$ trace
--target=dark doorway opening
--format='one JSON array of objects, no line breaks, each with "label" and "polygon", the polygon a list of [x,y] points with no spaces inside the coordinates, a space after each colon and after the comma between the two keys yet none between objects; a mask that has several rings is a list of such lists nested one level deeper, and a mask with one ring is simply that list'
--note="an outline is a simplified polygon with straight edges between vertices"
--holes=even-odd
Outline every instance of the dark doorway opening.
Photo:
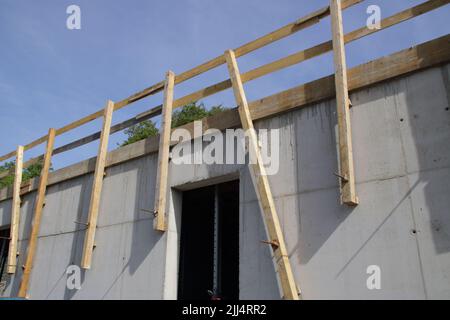
[{"label": "dark doorway opening", "polygon": [[210,300],[216,298],[226,300],[239,298],[239,180],[183,192],[181,227],[178,290],[178,299]]},{"label": "dark doorway opening", "polygon": [[9,227],[4,229],[0,229],[0,295],[2,295],[3,294],[10,276],[7,272],[8,253],[9,249],[9,243],[10,231]]}]

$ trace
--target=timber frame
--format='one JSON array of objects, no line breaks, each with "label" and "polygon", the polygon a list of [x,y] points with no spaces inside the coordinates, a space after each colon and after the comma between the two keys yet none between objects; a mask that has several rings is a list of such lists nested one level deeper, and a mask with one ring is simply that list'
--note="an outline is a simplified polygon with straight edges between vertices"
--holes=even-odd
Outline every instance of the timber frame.
[{"label": "timber frame", "polygon": [[268,242],[271,246],[274,256],[274,260],[281,289],[281,295],[284,299],[295,300],[299,300],[299,295],[290,263],[286,246],[271,190],[269,182],[260,151],[257,135],[251,117],[239,70],[237,63],[235,53],[231,50],[227,50],[225,55],[236,101],[238,105],[238,110],[242,126],[249,134],[249,140],[248,145],[250,156],[256,158],[256,163],[249,165],[252,179],[263,215],[265,227],[269,238]]},{"label": "timber frame", "polygon": [[356,190],[353,159],[350,107],[350,101],[348,91],[348,86],[345,47],[342,16],[342,9],[340,0],[330,0],[330,7],[332,27],[332,38],[334,58],[337,113],[338,131],[339,155],[340,160],[339,163],[340,173],[336,175],[340,177],[341,195],[343,203],[353,206],[358,204],[358,199],[356,195]]},{"label": "timber frame", "polygon": [[166,202],[168,178],[169,156],[171,125],[175,74],[171,71],[167,71],[166,80],[164,90],[164,102],[162,112],[162,118],[160,139],[158,157],[158,161],[155,196],[155,207],[154,212],[155,216],[154,223],[154,229],[163,232],[167,230],[166,217]]},{"label": "timber frame", "polygon": [[28,247],[27,254],[22,277],[20,284],[18,296],[23,298],[27,297],[29,283],[37,246],[38,237],[42,215],[43,208],[45,204],[45,197],[48,179],[49,170],[50,168],[56,129],[51,128],[48,133],[46,150],[44,159],[44,163],[39,181],[39,186],[36,198],[32,227]]},{"label": "timber frame", "polygon": [[[203,120],[203,125],[220,129],[236,126],[253,129],[253,121],[259,119],[328,98],[336,97],[336,108],[338,117],[337,134],[339,161],[339,173],[333,173],[339,178],[341,189],[341,202],[352,206],[358,204],[352,151],[351,118],[349,91],[410,72],[449,61],[450,43],[449,35],[349,70],[346,66],[345,45],[349,43],[449,4],[450,0],[429,0],[383,19],[380,29],[370,29],[364,26],[346,34],[343,33],[342,11],[364,1],[362,0],[331,0],[329,5],[268,34],[177,75],[169,70],[165,80],[155,84],[118,102],[108,101],[106,107],[58,129],[50,129],[47,135],[43,136],[0,157],[1,162],[16,156],[14,171],[0,173],[0,178],[15,173],[12,195],[6,189],[0,190],[0,201],[12,196],[11,230],[7,272],[14,273],[17,268],[17,248],[20,217],[20,195],[38,189],[30,238],[24,268],[19,290],[19,297],[27,297],[32,268],[37,245],[41,218],[44,205],[47,186],[69,178],[93,172],[94,177],[81,266],[87,269],[91,268],[95,234],[101,197],[102,181],[107,167],[153,151],[158,151],[158,165],[154,211],[155,215],[154,229],[163,232],[167,229],[165,219],[169,154],[172,110],[230,88],[234,91],[238,108],[226,111],[218,117],[211,117]],[[263,99],[248,103],[242,85],[247,82],[294,65],[323,54],[333,50],[335,75],[311,82]],[[264,167],[258,163],[250,168],[268,233],[269,241],[272,246],[282,297],[286,299],[299,299],[299,294],[286,252],[284,240],[270,191],[269,179],[264,175]],[[332,21],[331,40],[300,51],[241,74],[238,69],[236,59],[320,22],[329,15]],[[154,137],[108,153],[107,148],[109,135],[156,116],[162,114],[162,132],[159,138]],[[230,78],[177,99],[173,97],[174,86],[224,64],[228,65]],[[98,155],[95,161],[88,160],[49,174],[52,156],[89,143],[99,139],[100,143]],[[120,123],[111,126],[113,112],[164,90],[163,103]],[[101,131],[53,149],[55,137],[101,117],[105,118]],[[43,158],[44,165],[40,178],[26,183],[22,183],[21,171]],[[23,161],[24,152],[44,143],[48,144],[44,155]],[[250,143],[254,152],[258,155],[257,138],[255,133]],[[124,157],[121,149],[129,150]],[[188,130],[193,129],[186,124]]]},{"label": "timber frame", "polygon": [[81,263],[81,267],[85,269],[90,269],[91,265],[92,255],[95,246],[94,241],[95,233],[97,226],[97,221],[98,217],[103,179],[105,175],[105,167],[110,130],[114,106],[114,102],[108,101],[104,109],[103,122],[103,127],[101,132],[99,148],[97,157],[93,183],[91,194],[86,234],[84,241],[83,254]]}]

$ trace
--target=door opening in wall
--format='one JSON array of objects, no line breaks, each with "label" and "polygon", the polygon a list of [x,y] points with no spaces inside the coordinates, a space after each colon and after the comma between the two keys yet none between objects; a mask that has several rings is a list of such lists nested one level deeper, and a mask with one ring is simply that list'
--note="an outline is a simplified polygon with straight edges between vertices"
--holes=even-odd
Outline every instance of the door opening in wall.
[{"label": "door opening in wall", "polygon": [[0,229],[0,295],[2,295],[6,287],[9,276],[7,273],[8,253],[9,249],[9,245],[10,229],[8,228],[3,228],[5,229]]},{"label": "door opening in wall", "polygon": [[181,225],[180,248],[178,290],[178,299],[208,300],[215,299],[239,299],[239,180],[183,192]]}]

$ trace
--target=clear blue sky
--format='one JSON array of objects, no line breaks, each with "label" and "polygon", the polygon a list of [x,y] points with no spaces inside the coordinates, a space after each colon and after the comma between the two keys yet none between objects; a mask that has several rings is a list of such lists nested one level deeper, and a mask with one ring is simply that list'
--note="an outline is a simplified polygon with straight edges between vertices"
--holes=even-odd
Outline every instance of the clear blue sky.
[{"label": "clear blue sky", "polygon": [[[234,48],[276,29],[328,4],[328,0],[228,0],[224,1],[202,0],[167,0],[163,1],[143,0],[0,0],[0,137],[0,155],[14,150],[18,144],[25,144],[47,133],[49,127],[58,128],[103,107],[107,99],[118,101],[163,79],[167,69],[180,73],[220,54],[229,48]],[[405,48],[449,33],[450,5],[357,42],[347,46],[347,59],[350,67]],[[253,100],[333,73],[331,53],[321,57],[262,78],[245,85],[248,99]],[[327,19],[317,25],[240,59],[239,64],[242,72],[324,41],[330,39],[330,21]],[[386,17],[425,0],[367,0],[344,13],[344,27],[347,32],[363,26],[367,18],[366,9],[369,4],[378,4],[382,10],[382,17]],[[174,94],[178,97],[227,78],[227,72],[224,66],[176,87]],[[95,155],[98,146],[96,142],[53,158],[53,167],[58,168]],[[161,103],[163,95],[159,94],[114,113],[114,124]],[[97,121],[56,138],[56,147],[99,130],[101,122]],[[66,9],[71,3],[81,6],[82,30],[68,30],[66,26]],[[227,106],[234,106],[232,94],[230,90],[204,100],[208,106],[221,103]],[[109,150],[114,148],[125,138],[121,132],[111,136]],[[26,152],[25,159],[43,153],[44,145]]]}]

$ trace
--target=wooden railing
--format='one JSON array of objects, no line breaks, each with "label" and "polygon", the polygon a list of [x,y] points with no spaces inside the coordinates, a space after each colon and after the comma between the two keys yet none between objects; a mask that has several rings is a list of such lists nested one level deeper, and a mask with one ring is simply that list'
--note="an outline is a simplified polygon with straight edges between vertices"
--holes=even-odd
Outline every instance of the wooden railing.
[{"label": "wooden railing", "polygon": [[[34,219],[25,268],[20,290],[19,296],[25,296],[28,288],[28,278],[31,271],[36,241],[39,229],[40,217],[44,201],[49,166],[52,155],[65,152],[99,139],[100,143],[94,175],[94,186],[92,191],[82,265],[85,269],[90,267],[102,184],[109,135],[161,114],[166,107],[165,124],[169,123],[172,110],[230,88],[236,85],[230,78],[174,100],[172,99],[174,86],[224,64],[230,65],[230,60],[225,53],[194,68],[179,74],[170,76],[170,72],[165,80],[155,84],[118,102],[107,101],[106,107],[58,129],[50,129],[49,133],[0,157],[1,162],[16,156],[15,168],[0,174],[0,178],[16,173],[13,188],[11,240],[8,263],[8,273],[14,273],[16,269],[16,259],[20,205],[20,195],[21,171],[43,158],[44,163],[37,195],[38,200],[35,206]],[[381,29],[370,29],[365,26],[344,35],[342,29],[342,16],[339,12],[364,1],[362,0],[331,0],[330,6],[325,7],[279,29],[232,50],[228,55],[238,58],[318,23],[332,14],[332,40],[321,43],[315,46],[298,52],[238,75],[239,85],[313,58],[333,50],[335,59],[337,100],[339,120],[340,171],[337,175],[340,180],[343,203],[355,206],[358,202],[356,195],[351,150],[351,133],[348,115],[349,102],[346,81],[345,51],[344,45],[423,14],[448,4],[450,0],[429,0],[381,20]],[[114,112],[135,102],[165,90],[164,104],[156,106],[125,121],[111,126],[111,119]],[[53,147],[55,137],[61,135],[103,116],[102,130],[54,149]],[[33,158],[23,163],[23,153],[43,143],[47,143],[46,154]],[[159,212],[155,226],[157,230],[165,231],[164,208],[156,209],[162,205],[155,199],[155,213]],[[158,186],[164,185],[167,173],[159,176]],[[166,193],[165,188],[157,188],[159,196]],[[167,147],[164,143],[159,146],[164,151]],[[172,78],[172,87],[167,82]],[[165,157],[159,160],[164,163]],[[170,96],[166,95],[171,90]]]},{"label": "wooden railing", "polygon": [[[235,49],[236,57],[240,57],[304,29],[318,22],[329,15],[329,8],[328,6],[313,13],[260,38]],[[244,73],[241,76],[244,83],[308,60],[326,53],[332,50],[332,42],[331,40],[303,50]],[[436,9],[449,3],[449,0],[430,0],[411,8],[407,9],[382,20],[380,29],[370,29],[365,27],[352,31],[344,36],[345,44],[349,43]],[[174,101],[174,109],[231,88],[231,81],[227,79],[182,97]],[[187,71],[175,76],[175,85],[183,82],[219,66],[225,63],[225,59],[222,55]],[[114,104],[114,111],[118,110],[163,90],[165,81],[161,81]],[[162,105],[159,105],[111,127],[111,134],[118,132],[143,121],[161,114]],[[70,131],[103,116],[103,109],[100,110],[55,130],[57,136]],[[54,155],[68,151],[99,139],[100,131],[57,148],[53,151]],[[25,151],[29,150],[46,142],[49,136],[45,135],[23,146]],[[344,10],[365,0],[344,0],[342,6]],[[0,157],[0,162],[7,160],[16,156],[16,151],[12,151]],[[24,169],[38,161],[44,155],[28,160],[23,165]],[[14,171],[9,172],[0,173],[0,179]]]}]

